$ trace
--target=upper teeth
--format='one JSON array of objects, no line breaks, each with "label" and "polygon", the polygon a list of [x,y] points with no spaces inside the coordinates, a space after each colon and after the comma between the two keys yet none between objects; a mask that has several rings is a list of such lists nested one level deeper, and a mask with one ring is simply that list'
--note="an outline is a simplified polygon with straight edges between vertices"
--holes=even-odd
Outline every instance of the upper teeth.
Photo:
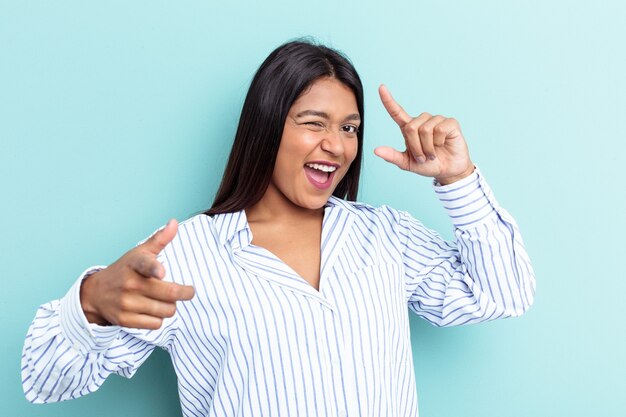
[{"label": "upper teeth", "polygon": [[326,172],[332,172],[336,170],[336,167],[334,166],[322,165],[320,164],[310,163],[305,165],[308,166],[308,167]]}]

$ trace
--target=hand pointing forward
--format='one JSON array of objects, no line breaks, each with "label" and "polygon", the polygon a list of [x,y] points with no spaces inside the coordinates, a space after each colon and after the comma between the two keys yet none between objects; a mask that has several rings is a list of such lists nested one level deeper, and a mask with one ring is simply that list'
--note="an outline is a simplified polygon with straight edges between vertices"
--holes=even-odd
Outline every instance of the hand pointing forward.
[{"label": "hand pointing forward", "polygon": [[103,325],[112,324],[134,328],[157,329],[161,326],[163,318],[174,316],[176,309],[176,301],[189,300],[194,296],[194,287],[162,281],[166,271],[156,257],[176,235],[179,224],[174,220],[170,220],[167,225],[141,244],[129,251],[110,266],[90,276],[83,281],[80,292],[81,305],[89,322]]},{"label": "hand pointing forward", "polygon": [[387,111],[399,127],[405,140],[406,149],[404,153],[387,146],[382,146],[375,149],[375,154],[402,169],[416,173],[424,176],[433,177],[442,185],[449,184],[468,176],[473,172],[474,166],[470,159],[466,142],[462,134],[459,123],[454,119],[438,115],[434,116],[424,112],[415,118],[411,117],[394,99],[386,87],[382,84],[379,89],[380,98]]}]

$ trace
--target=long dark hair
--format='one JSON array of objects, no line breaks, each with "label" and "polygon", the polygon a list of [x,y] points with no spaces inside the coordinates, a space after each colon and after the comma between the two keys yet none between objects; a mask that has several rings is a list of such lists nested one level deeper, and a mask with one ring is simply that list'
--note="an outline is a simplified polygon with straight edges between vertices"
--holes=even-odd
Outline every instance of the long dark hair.
[{"label": "long dark hair", "polygon": [[315,81],[324,77],[332,77],[343,83],[352,90],[355,96],[362,124],[357,134],[358,138],[357,154],[349,169],[333,193],[334,196],[354,201],[357,197],[362,158],[363,127],[364,113],[362,84],[357,72],[346,56],[335,50],[303,39],[282,44],[270,54],[257,71],[252,81],[244,103],[233,145],[218,192],[211,208],[204,213],[209,215],[240,211],[257,203],[263,196],[271,180],[287,114],[295,100]]}]

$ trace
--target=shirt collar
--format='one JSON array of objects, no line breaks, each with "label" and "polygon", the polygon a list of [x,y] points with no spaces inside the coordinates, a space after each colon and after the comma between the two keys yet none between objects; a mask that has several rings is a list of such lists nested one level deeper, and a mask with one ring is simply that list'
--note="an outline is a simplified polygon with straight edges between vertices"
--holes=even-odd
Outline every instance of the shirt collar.
[{"label": "shirt collar", "polygon": [[219,240],[222,245],[229,241],[237,234],[241,231],[249,228],[245,212],[246,211],[242,210],[241,211],[229,213],[221,213],[213,216],[213,221],[215,225]]},{"label": "shirt collar", "polygon": [[[242,231],[249,231],[249,227],[244,209],[240,211],[229,213],[222,213],[214,215],[213,219],[220,243],[223,245],[230,241]],[[327,209],[336,209],[345,210],[354,213],[356,210],[354,206],[356,203],[348,202],[332,195],[324,206]]]},{"label": "shirt collar", "polygon": [[325,206],[325,207],[330,208],[336,208],[341,210],[346,211],[352,214],[357,214],[359,206],[363,206],[363,203],[354,202],[345,200],[334,196],[331,196]]}]

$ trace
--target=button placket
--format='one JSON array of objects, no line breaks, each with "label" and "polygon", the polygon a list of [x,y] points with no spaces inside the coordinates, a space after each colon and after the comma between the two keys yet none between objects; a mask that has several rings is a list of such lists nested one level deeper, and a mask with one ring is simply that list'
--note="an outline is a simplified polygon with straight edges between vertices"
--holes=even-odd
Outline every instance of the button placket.
[{"label": "button placket", "polygon": [[332,378],[332,385],[336,388],[335,392],[331,393],[332,398],[336,398],[337,415],[342,416],[348,416],[347,410],[351,407],[354,398],[352,385],[353,379],[350,373],[351,371],[345,367],[349,364],[344,359],[346,354],[345,345],[341,331],[341,324],[335,322],[337,314],[335,310],[324,306],[322,309],[323,318],[328,332],[337,331],[337,338],[333,344],[329,344],[327,350],[328,354],[324,366],[328,369],[330,378]]}]

